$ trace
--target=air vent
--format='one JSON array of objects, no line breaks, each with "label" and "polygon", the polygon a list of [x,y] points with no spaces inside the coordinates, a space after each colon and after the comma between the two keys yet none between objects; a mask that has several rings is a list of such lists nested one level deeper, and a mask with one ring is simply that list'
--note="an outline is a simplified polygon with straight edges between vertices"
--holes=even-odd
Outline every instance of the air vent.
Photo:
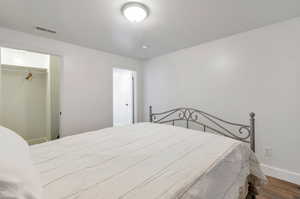
[{"label": "air vent", "polygon": [[49,29],[38,26],[37,25],[36,30],[50,33],[55,34],[56,34],[56,31]]}]

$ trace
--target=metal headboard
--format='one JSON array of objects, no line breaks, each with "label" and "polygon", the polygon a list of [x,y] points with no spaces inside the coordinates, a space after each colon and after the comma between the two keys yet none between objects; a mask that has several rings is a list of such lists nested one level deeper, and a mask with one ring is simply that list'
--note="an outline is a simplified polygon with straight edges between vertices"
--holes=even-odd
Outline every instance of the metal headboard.
[{"label": "metal headboard", "polygon": [[[255,152],[255,113],[249,113],[250,119],[250,124],[244,125],[246,124],[241,124],[237,123],[229,122],[220,118],[199,110],[192,108],[177,108],[163,112],[157,113],[152,113],[152,106],[149,106],[149,112],[150,122],[157,123],[170,123],[174,126],[176,121],[185,121],[186,125],[186,129],[190,127],[190,122],[202,126],[204,133],[208,130],[218,134],[250,144],[251,149]],[[236,130],[232,130],[235,126]],[[228,129],[229,125],[232,128]]]}]

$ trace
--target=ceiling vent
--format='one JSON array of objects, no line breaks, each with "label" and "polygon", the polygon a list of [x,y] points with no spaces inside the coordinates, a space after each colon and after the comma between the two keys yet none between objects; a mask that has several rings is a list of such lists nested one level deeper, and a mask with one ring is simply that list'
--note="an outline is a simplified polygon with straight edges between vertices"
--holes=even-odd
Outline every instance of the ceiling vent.
[{"label": "ceiling vent", "polygon": [[37,25],[36,30],[45,32],[49,33],[56,34],[56,31],[49,29],[38,26]]}]

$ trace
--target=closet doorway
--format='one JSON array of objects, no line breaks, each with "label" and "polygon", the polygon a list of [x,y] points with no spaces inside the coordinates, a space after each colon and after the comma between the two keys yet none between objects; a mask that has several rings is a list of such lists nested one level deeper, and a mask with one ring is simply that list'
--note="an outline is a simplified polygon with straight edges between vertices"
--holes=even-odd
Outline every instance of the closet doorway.
[{"label": "closet doorway", "polygon": [[135,104],[136,98],[136,72],[134,71],[117,68],[113,68],[113,125],[116,126],[125,125],[135,123],[136,119],[136,102]]},{"label": "closet doorway", "polygon": [[58,138],[60,134],[60,83],[61,57],[23,50],[0,47],[0,59],[1,63],[0,68],[0,125],[10,129],[16,132],[26,140],[30,144],[35,144],[44,142]]}]

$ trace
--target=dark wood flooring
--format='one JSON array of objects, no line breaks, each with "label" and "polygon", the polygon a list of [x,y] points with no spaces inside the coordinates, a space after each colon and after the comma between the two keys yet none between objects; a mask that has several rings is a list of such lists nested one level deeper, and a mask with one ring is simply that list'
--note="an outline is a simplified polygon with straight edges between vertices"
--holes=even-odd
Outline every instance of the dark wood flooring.
[{"label": "dark wood flooring", "polygon": [[300,185],[298,185],[283,181],[272,177],[268,177],[269,181],[269,183],[267,184],[261,189],[260,194],[257,198],[258,199],[300,199]]}]

